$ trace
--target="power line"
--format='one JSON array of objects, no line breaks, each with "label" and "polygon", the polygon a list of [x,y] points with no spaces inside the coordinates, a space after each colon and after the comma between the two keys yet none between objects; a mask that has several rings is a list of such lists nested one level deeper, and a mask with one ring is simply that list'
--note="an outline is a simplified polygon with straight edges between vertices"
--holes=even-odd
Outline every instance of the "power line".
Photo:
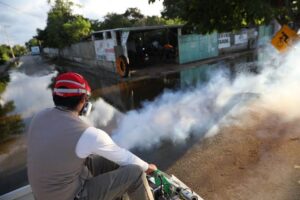
[{"label": "power line", "polygon": [[20,13],[32,16],[32,17],[39,18],[40,20],[41,16],[39,16],[26,12],[25,12],[21,10],[6,3],[0,1],[0,4],[10,8]]}]

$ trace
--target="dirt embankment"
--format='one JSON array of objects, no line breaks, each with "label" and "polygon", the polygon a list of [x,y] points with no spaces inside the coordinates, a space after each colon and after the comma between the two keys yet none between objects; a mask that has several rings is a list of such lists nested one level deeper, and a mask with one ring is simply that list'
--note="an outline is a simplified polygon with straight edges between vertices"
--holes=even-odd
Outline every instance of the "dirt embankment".
[{"label": "dirt embankment", "polygon": [[246,199],[255,200],[300,200],[300,119],[289,121],[284,120],[280,114],[265,110],[258,106],[253,105],[249,110],[237,117],[234,124],[222,127],[220,133],[214,137],[205,139],[192,147],[173,165],[166,172],[174,174],[196,191],[205,199],[212,200],[242,200]]}]

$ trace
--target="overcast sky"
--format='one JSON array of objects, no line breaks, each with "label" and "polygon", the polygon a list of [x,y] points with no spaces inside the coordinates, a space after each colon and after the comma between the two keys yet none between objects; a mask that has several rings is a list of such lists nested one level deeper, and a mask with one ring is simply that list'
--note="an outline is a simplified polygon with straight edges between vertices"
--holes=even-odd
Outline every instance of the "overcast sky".
[{"label": "overcast sky", "polygon": [[[47,0],[0,0],[0,44],[6,44],[9,42],[12,44],[22,44],[22,45],[34,36],[37,28],[44,29],[46,24],[47,14],[50,7],[47,3]],[[160,15],[161,10],[163,9],[162,0],[158,0],[153,4],[148,5],[148,0],[73,0],[73,2],[78,3],[83,6],[80,8],[74,7],[74,13],[81,14],[85,17],[92,19],[97,19],[102,20],[102,17],[106,15],[109,12],[120,13],[118,14],[124,13],[127,8],[132,7],[138,7],[144,15]]]}]

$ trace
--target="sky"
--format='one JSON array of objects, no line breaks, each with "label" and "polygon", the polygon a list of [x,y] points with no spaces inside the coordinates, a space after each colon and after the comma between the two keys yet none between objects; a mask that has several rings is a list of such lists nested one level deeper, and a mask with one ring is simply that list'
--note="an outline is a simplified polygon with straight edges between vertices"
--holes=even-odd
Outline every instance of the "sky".
[{"label": "sky", "polygon": [[[36,28],[44,29],[46,25],[47,13],[50,8],[46,0],[0,0],[0,44],[10,44],[12,45],[19,44],[23,45],[36,34]],[[136,7],[140,9],[142,14],[150,16],[155,15],[159,15],[163,8],[162,4],[162,0],[158,0],[153,4],[148,5],[148,0],[77,0],[73,0],[73,2],[81,5],[81,8],[77,7],[73,9],[75,14],[80,14],[88,18],[102,20],[105,15],[112,12],[120,14],[125,12],[126,9],[132,7]]]}]

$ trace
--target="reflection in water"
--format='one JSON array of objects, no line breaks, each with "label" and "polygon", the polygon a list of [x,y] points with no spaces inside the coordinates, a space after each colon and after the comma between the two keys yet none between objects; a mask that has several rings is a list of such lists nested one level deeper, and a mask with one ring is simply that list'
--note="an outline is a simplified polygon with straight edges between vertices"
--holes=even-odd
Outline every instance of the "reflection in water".
[{"label": "reflection in water", "polygon": [[175,74],[170,74],[163,76],[165,77],[142,79],[144,80],[130,81],[121,81],[117,84],[106,87],[96,89],[93,91],[93,95],[98,97],[100,96],[107,102],[115,107],[122,112],[125,112],[129,110],[136,109],[141,107],[145,101],[152,101],[165,90],[175,89],[179,87],[179,80],[180,74],[174,73]]},{"label": "reflection in water", "polygon": [[[15,106],[13,101],[4,102],[0,97],[1,101],[0,106],[0,143],[10,138],[14,135],[19,134],[23,132],[24,125],[20,115],[16,114],[9,114],[15,110]],[[0,96],[6,90],[7,85],[10,80],[9,75],[6,75],[0,78]]]},{"label": "reflection in water", "polygon": [[212,74],[219,69],[221,65],[213,64],[204,64],[206,65],[201,65],[201,67],[197,67],[190,69],[182,70],[180,73],[180,84],[182,88],[187,87],[195,86],[200,83],[205,83],[209,81],[209,78],[212,76],[209,74]]},{"label": "reflection in water", "polygon": [[15,71],[10,74],[11,80],[8,85],[6,90],[3,94],[3,100],[8,101],[13,100],[16,106],[15,113],[21,114],[24,119],[32,117],[33,114],[43,109],[48,107],[53,106],[52,99],[51,91],[48,87],[51,82],[52,77],[56,76],[56,72],[51,73],[47,75],[38,77],[34,77]]},{"label": "reflection in water", "polygon": [[3,105],[0,105],[0,142],[2,142],[14,135],[22,133],[23,131],[24,125],[21,116],[17,114],[12,115],[8,114],[11,113],[14,109],[15,107],[13,101],[9,101]]}]

